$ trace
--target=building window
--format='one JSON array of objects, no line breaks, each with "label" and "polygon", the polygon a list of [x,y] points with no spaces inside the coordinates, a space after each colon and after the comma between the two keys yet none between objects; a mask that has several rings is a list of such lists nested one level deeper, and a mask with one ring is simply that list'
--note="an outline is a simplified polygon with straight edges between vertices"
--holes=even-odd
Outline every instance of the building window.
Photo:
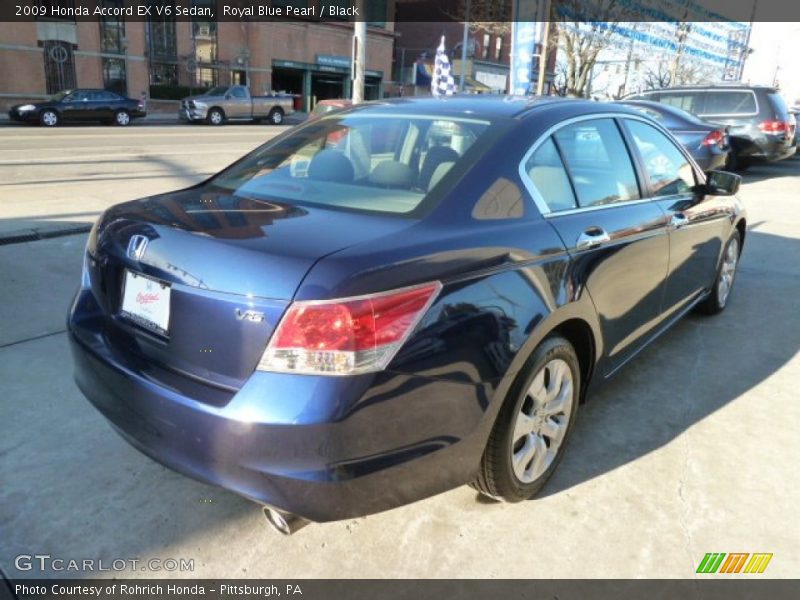
[{"label": "building window", "polygon": [[490,51],[491,37],[489,33],[483,33],[483,41],[481,51],[481,57],[484,59],[488,59]]},{"label": "building window", "polygon": [[102,58],[104,88],[123,96],[127,96],[127,88],[126,67],[124,59],[110,58]]},{"label": "building window", "polygon": [[176,25],[174,18],[152,16],[148,17],[146,33],[147,37],[148,50],[151,60],[177,60]]},{"label": "building window", "polygon": [[150,86],[178,86],[178,67],[176,63],[158,62],[150,62]]},{"label": "building window", "polygon": [[[113,17],[104,17],[99,21],[101,42],[101,50],[104,52],[122,54],[125,52],[125,24],[123,18]],[[103,6],[107,8],[122,8],[124,4],[123,0],[103,0]]]},{"label": "building window", "polygon": [[[217,85],[218,77],[216,68],[210,68],[216,65],[218,58],[217,23],[213,21],[192,19],[193,48],[194,60],[197,67],[195,74],[195,84],[201,87],[209,87]],[[192,5],[198,7],[206,7],[213,8],[213,0],[192,0]]]},{"label": "building window", "polygon": [[233,70],[231,74],[231,85],[248,85],[247,79],[247,75],[246,71],[242,70]]},{"label": "building window", "polygon": [[386,27],[387,9],[388,11],[387,0],[367,0],[365,9],[366,13],[366,19],[369,26],[384,28]]},{"label": "building window", "polygon": [[218,72],[216,68],[199,67],[196,72],[196,84],[200,87],[210,88],[216,86],[218,83]]},{"label": "building window", "polygon": [[53,94],[63,90],[76,87],[76,76],[72,44],[56,40],[46,40],[44,43],[44,63],[46,83],[46,90],[48,94]]},{"label": "building window", "polygon": [[169,91],[162,88],[178,86],[178,69],[176,24],[174,17],[158,16],[151,1],[151,16],[147,18],[146,29],[146,38],[149,63],[150,97],[161,97]]},{"label": "building window", "polygon": [[502,56],[503,44],[503,37],[498,35],[495,39],[495,44],[494,61],[501,61]]}]

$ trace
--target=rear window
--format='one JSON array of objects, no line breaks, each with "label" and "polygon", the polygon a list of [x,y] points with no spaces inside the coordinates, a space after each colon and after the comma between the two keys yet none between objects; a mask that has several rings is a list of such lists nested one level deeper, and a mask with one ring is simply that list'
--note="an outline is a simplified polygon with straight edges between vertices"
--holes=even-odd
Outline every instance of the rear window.
[{"label": "rear window", "polygon": [[289,203],[319,205],[327,207],[393,214],[412,213],[453,168],[457,168],[464,156],[487,131],[490,121],[428,115],[375,115],[364,112],[345,115],[330,114],[309,123],[277,141],[262,146],[212,179],[210,184],[240,195]]},{"label": "rear window", "polygon": [[737,90],[729,91],[709,91],[705,93],[705,103],[701,114],[710,115],[726,115],[753,114],[757,113],[757,107],[754,93],[748,90],[741,91]]},{"label": "rear window", "polygon": [[783,97],[777,92],[771,92],[766,95],[775,112],[775,117],[780,120],[789,120],[789,109]]}]

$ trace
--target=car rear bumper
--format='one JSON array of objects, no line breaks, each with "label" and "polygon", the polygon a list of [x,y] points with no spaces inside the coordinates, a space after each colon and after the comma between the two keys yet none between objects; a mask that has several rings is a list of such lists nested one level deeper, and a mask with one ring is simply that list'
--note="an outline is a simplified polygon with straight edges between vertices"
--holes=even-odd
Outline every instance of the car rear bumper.
[{"label": "car rear bumper", "polygon": [[174,470],[223,487],[255,501],[320,522],[366,515],[402,505],[467,483],[476,472],[489,430],[485,416],[487,390],[482,386],[387,372],[350,377],[318,377],[256,372],[240,390],[230,392],[230,399],[220,407],[202,403],[155,381],[137,360],[127,359],[108,344],[98,320],[90,314],[94,305],[90,291],[80,290],[68,320],[77,386],[123,437],[143,453]]},{"label": "car rear bumper", "polygon": [[792,143],[789,143],[782,137],[765,134],[765,135],[753,138],[738,137],[733,143],[733,147],[738,157],[757,160],[770,161],[778,161],[793,156],[796,150],[796,146]]}]

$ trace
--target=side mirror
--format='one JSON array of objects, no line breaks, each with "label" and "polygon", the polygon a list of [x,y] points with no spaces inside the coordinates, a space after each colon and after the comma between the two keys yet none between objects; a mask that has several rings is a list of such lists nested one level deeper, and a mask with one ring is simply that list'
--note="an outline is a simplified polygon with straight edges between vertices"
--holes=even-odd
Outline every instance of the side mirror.
[{"label": "side mirror", "polygon": [[737,174],[724,171],[712,170],[706,173],[707,180],[705,185],[701,186],[702,192],[707,195],[720,196],[728,196],[735,195],[739,190],[741,182],[741,176]]}]

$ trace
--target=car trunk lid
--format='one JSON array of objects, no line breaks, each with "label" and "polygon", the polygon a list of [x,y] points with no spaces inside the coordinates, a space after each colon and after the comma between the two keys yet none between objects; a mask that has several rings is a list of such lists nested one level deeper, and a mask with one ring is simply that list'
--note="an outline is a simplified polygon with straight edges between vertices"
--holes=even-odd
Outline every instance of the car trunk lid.
[{"label": "car trunk lid", "polygon": [[[95,247],[90,249],[89,269],[92,289],[104,313],[105,338],[115,351],[126,353],[126,358],[157,363],[160,367],[225,388],[238,389],[255,368],[273,330],[309,269],[322,257],[356,243],[362,243],[408,226],[409,220],[302,207],[199,189],[122,204],[107,211],[98,227]],[[162,330],[147,309],[163,305],[168,314]]]}]

